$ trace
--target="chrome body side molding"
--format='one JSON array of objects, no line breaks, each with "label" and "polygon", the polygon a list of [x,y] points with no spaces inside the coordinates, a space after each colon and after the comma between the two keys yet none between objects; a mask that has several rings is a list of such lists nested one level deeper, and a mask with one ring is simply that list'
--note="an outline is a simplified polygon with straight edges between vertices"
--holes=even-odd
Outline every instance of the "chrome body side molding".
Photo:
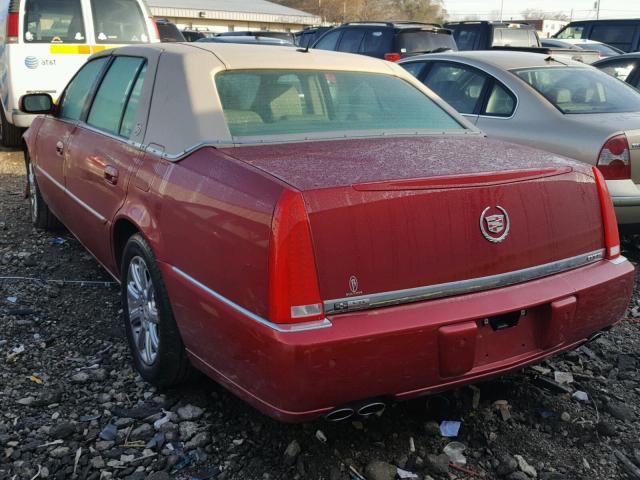
[{"label": "chrome body side molding", "polygon": [[605,256],[605,250],[601,249],[566,259],[520,270],[489,276],[453,282],[401,290],[329,300],[324,302],[324,308],[325,314],[345,313],[349,312],[411,303],[472,293],[504,287],[560,273],[603,260]]},{"label": "chrome body side molding", "polygon": [[251,320],[277,332],[284,333],[295,333],[326,328],[332,327],[332,323],[327,319],[308,322],[304,322],[293,324],[276,324],[265,319],[259,316],[213,290],[192,277],[175,266],[171,266],[171,269],[178,275],[188,282],[216,300],[225,304]]}]

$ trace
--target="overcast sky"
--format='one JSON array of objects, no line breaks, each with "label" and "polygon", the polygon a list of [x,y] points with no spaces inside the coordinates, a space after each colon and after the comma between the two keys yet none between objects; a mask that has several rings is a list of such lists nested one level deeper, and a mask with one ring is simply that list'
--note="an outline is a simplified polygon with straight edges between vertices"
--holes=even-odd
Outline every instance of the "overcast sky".
[{"label": "overcast sky", "polygon": [[[504,19],[519,18],[522,11],[529,8],[534,8],[550,12],[562,11],[568,15],[573,11],[574,19],[595,18],[594,0],[504,0]],[[456,19],[463,16],[476,15],[483,17],[489,16],[491,12],[499,10],[501,6],[501,0],[444,0],[445,7],[452,17]],[[601,0],[600,14],[601,18],[622,18],[629,17],[640,18],[640,0]]]}]

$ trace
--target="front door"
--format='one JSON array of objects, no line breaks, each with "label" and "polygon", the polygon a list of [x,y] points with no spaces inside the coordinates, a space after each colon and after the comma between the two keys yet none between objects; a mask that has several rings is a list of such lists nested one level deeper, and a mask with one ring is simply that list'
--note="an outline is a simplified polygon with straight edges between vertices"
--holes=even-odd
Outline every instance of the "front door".
[{"label": "front door", "polygon": [[69,158],[70,153],[69,142],[86,107],[88,98],[108,60],[107,58],[101,58],[85,64],[68,85],[61,99],[57,117],[50,116],[46,117],[38,132],[38,140],[36,144],[35,158],[32,159],[35,173],[40,189],[45,200],[59,219],[66,224],[69,217],[69,199],[67,195],[64,174],[64,164]]},{"label": "front door", "polygon": [[87,114],[85,123],[80,124],[70,141],[71,154],[66,165],[66,186],[70,195],[78,199],[69,227],[86,247],[108,268],[113,271],[115,266],[111,264],[111,251],[110,232],[113,219],[124,202],[130,177],[137,165],[141,152],[127,139],[131,136],[146,73],[146,60],[138,57],[118,56],[112,62],[99,87]]}]

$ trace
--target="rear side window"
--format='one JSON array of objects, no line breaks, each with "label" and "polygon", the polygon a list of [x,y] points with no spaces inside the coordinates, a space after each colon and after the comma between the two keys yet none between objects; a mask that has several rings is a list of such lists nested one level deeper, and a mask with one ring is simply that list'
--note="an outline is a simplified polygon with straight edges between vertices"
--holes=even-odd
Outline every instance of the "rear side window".
[{"label": "rear side window", "polygon": [[515,98],[504,87],[497,83],[495,83],[488,98],[486,106],[482,114],[487,116],[510,117],[514,112],[516,103]]},{"label": "rear side window", "polygon": [[365,32],[364,30],[360,29],[347,29],[343,35],[338,47],[338,51],[352,53],[356,53],[359,51]]},{"label": "rear side window", "polygon": [[424,81],[426,85],[459,112],[465,114],[473,114],[477,111],[483,90],[488,80],[486,76],[469,67],[447,63],[439,62],[434,64],[427,77]]},{"label": "rear side window", "polygon": [[618,60],[609,62],[604,66],[598,66],[599,69],[608,74],[622,81],[626,81],[636,67],[637,65],[637,60]]},{"label": "rear side window", "polygon": [[335,50],[337,45],[338,40],[342,32],[343,31],[335,31],[327,34],[322,37],[314,47],[314,48],[318,49],[327,50]]},{"label": "rear side window", "polygon": [[292,139],[301,134],[314,134],[314,138],[328,139],[349,137],[348,131],[354,136],[379,136],[397,131],[413,134],[426,131],[460,130],[464,128],[452,117],[418,89],[398,77],[383,74],[301,70],[260,70],[256,71],[230,71],[216,75],[216,85],[228,127],[233,138],[262,138],[272,135]]},{"label": "rear side window", "polygon": [[144,16],[137,0],[91,0],[96,41],[99,44],[121,44],[148,43],[149,39]]},{"label": "rear side window", "polygon": [[454,31],[454,36],[457,46],[459,50],[474,50],[481,34],[481,30],[479,25],[475,26],[472,26],[460,28],[456,28]]},{"label": "rear side window", "polygon": [[601,24],[594,24],[591,32],[590,39],[599,41],[610,45],[625,51],[630,51],[637,27],[634,25],[628,25],[618,24],[605,23]]},{"label": "rear side window", "polygon": [[25,5],[24,26],[24,42],[29,43],[86,43],[86,36],[80,0],[27,0]]},{"label": "rear side window", "polygon": [[365,54],[375,56],[382,57],[387,53],[392,53],[392,43],[393,35],[392,30],[388,29],[386,30],[370,30],[366,31],[363,42],[361,51]]},{"label": "rear side window", "polygon": [[411,75],[417,78],[420,77],[420,76],[426,65],[426,63],[422,62],[412,62],[410,63],[403,63],[401,66],[407,70]]},{"label": "rear side window", "polygon": [[69,120],[76,121],[80,119],[84,111],[88,97],[103,69],[108,61],[108,57],[103,57],[87,63],[82,67],[70,83],[64,93],[62,99],[60,106],[60,117]]},{"label": "rear side window", "polygon": [[410,32],[402,32],[398,34],[396,42],[398,51],[402,54],[410,54],[425,53],[452,50],[457,50],[453,35],[446,33],[438,33],[427,31],[414,31]]},{"label": "rear side window", "polygon": [[144,63],[143,59],[131,57],[117,57],[112,64],[105,76],[95,96],[87,122],[90,125],[110,133],[119,134],[124,111],[135,85]]}]

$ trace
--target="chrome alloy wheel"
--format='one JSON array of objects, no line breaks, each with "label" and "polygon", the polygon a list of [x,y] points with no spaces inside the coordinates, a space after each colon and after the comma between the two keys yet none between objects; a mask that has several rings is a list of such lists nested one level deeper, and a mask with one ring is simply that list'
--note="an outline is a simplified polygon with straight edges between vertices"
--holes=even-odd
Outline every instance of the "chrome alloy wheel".
[{"label": "chrome alloy wheel", "polygon": [[150,273],[145,260],[139,256],[135,256],[130,262],[127,274],[127,297],[129,320],[135,346],[143,363],[150,366],[156,361],[159,351],[159,338],[158,333],[159,319],[154,288]]},{"label": "chrome alloy wheel", "polygon": [[29,197],[32,219],[36,221],[38,214],[37,196],[36,189],[37,189],[34,170],[31,162],[28,162],[28,177],[29,193]]}]

